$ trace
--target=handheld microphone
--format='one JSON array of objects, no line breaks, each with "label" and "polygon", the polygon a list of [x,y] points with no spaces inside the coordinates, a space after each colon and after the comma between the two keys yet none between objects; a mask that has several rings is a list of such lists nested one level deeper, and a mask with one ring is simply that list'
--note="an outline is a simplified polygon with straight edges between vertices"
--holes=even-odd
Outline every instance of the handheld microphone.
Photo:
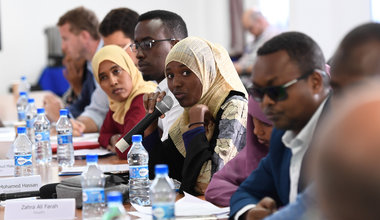
[{"label": "handheld microphone", "polygon": [[57,193],[56,188],[59,183],[50,183],[52,184],[47,184],[41,187],[39,191],[40,193],[40,198],[43,199],[48,199],[57,198]]},{"label": "handheld microphone", "polygon": [[142,134],[147,127],[155,120],[163,114],[170,110],[171,109],[173,105],[173,101],[171,97],[169,96],[165,96],[162,101],[157,103],[153,112],[148,114],[122,138],[116,143],[116,146],[122,153],[126,151],[129,147],[131,145],[132,135],[138,134]]},{"label": "handheld microphone", "polygon": [[1,193],[0,196],[0,201],[4,201],[10,199],[14,199],[30,197],[36,197],[40,195],[40,192],[38,191],[27,191],[25,192],[8,193]]},{"label": "handheld microphone", "polygon": [[56,193],[56,186],[60,183],[54,183],[50,184],[47,184],[43,186],[38,190],[40,191],[27,191],[23,192],[7,193],[1,193],[0,196],[0,201],[4,201],[10,199],[14,199],[30,197],[39,197],[42,199],[46,199],[57,198]]}]

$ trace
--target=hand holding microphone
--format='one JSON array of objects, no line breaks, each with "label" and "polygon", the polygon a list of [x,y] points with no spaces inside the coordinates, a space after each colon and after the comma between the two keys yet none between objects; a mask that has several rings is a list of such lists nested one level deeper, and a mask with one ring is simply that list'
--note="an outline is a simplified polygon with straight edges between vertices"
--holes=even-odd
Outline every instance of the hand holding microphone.
[{"label": "hand holding microphone", "polygon": [[[162,100],[166,95],[165,91],[161,91],[163,92],[158,92],[146,94],[144,94],[143,99],[144,107],[146,111],[147,115],[149,113],[153,113],[154,109],[155,109],[156,105],[157,102],[161,102]],[[159,117],[164,117],[164,114],[161,116]]]},{"label": "hand holding microphone", "polygon": [[[146,128],[150,125],[162,115],[171,109],[173,105],[173,101],[171,97],[165,96],[165,92],[157,93],[152,93],[145,96],[144,94],[144,106],[147,110],[146,116],[135,126],[122,138],[116,143],[116,147],[123,153],[128,150],[131,144],[132,135],[139,134],[143,134]],[[152,108],[153,105],[153,110]]]}]

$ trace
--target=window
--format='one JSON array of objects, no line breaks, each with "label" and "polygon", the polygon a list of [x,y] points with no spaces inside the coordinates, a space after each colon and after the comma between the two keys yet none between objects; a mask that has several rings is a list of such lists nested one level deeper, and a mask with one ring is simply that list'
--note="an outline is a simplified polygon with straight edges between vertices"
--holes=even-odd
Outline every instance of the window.
[{"label": "window", "polygon": [[371,0],[371,17],[372,21],[379,22],[380,22],[380,0]]}]

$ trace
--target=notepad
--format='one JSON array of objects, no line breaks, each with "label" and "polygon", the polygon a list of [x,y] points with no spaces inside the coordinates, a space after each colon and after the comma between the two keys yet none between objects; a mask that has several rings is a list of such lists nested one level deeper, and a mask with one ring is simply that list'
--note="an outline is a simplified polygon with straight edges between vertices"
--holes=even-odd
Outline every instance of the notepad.
[{"label": "notepad", "polygon": [[[98,140],[99,134],[97,133],[87,133],[80,137],[73,137],[73,144],[74,150],[85,149],[95,149],[100,147]],[[53,153],[56,153],[57,149],[57,136],[54,136],[50,137],[50,139],[51,144]]]},{"label": "notepad", "polygon": [[[175,212],[176,218],[181,219],[211,219],[228,218],[228,214],[230,210],[229,207],[220,208],[207,201],[200,199],[185,192],[185,196],[179,200],[175,204]],[[145,219],[152,219],[152,207],[145,207],[134,204],[131,205],[138,211],[136,212],[129,212],[129,214]]]}]

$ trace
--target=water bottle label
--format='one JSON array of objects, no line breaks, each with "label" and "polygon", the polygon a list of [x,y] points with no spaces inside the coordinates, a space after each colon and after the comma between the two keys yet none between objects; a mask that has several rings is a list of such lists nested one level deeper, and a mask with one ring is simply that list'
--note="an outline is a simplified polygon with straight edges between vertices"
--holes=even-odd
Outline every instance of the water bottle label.
[{"label": "water bottle label", "polygon": [[148,170],[148,166],[146,165],[142,165],[144,166],[131,166],[129,167],[130,171],[129,170],[130,174],[130,178],[148,178],[149,171]]},{"label": "water bottle label", "polygon": [[102,188],[90,188],[88,189],[84,189],[82,194],[83,196],[83,203],[88,203],[86,204],[93,203],[104,203],[105,201],[104,189]]},{"label": "water bottle label", "polygon": [[18,114],[18,119],[21,120],[25,120],[26,116],[25,111],[19,111]]},{"label": "water bottle label", "polygon": [[28,119],[30,120],[26,120],[26,127],[29,128],[33,128],[34,120],[35,119]]},{"label": "water bottle label", "polygon": [[58,143],[59,145],[66,144],[71,144],[72,142],[72,135],[70,134],[66,135],[58,135],[58,139],[57,137]]},{"label": "water bottle label", "polygon": [[43,132],[36,132],[35,134],[35,138],[36,142],[43,141],[50,141],[50,133],[49,131],[45,131]]},{"label": "water bottle label", "polygon": [[172,203],[161,203],[157,204],[153,204],[152,207],[153,220],[168,219],[174,219],[174,204]]},{"label": "water bottle label", "polygon": [[14,156],[15,162],[15,166],[25,166],[32,165],[32,154],[29,154],[25,155],[16,155]]}]

